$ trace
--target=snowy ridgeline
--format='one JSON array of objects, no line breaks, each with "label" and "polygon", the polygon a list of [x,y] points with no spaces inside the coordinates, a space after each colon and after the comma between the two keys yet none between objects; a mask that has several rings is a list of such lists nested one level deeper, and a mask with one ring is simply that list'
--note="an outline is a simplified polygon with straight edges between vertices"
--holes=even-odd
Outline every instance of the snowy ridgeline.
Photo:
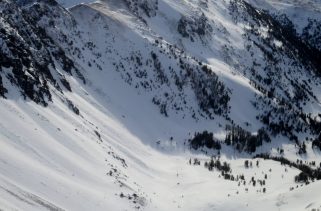
[{"label": "snowy ridgeline", "polygon": [[[85,4],[81,1],[59,1],[60,5],[53,0],[39,1],[17,1],[5,0],[0,3],[0,97],[0,209],[7,210],[120,210],[237,210],[257,210],[263,207],[267,210],[316,210],[321,208],[318,192],[320,188],[320,118],[320,68],[318,38],[320,32],[319,13],[306,7],[302,10],[307,21],[298,22],[287,10],[278,8],[270,1],[260,4],[254,1],[170,1],[110,0]],[[256,6],[271,12],[261,11]]]}]

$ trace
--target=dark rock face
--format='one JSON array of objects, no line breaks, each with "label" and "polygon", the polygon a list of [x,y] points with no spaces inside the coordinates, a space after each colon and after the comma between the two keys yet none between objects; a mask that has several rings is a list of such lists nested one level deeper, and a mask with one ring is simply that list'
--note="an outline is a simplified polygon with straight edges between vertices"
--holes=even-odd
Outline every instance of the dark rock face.
[{"label": "dark rock face", "polygon": [[25,19],[21,10],[14,3],[5,1],[1,5],[4,9],[1,14],[2,22],[3,26],[1,28],[0,38],[3,44],[4,42],[0,55],[1,59],[0,63],[1,67],[7,69],[5,77],[9,79],[11,83],[19,87],[23,96],[43,105],[47,105],[47,100],[51,101],[51,96],[48,88],[47,81],[48,79],[53,81],[53,78],[48,67],[50,62],[47,51],[40,52],[43,48],[42,39],[45,35],[41,29],[32,27]]},{"label": "dark rock face", "polygon": [[321,51],[321,22],[320,20],[310,19],[308,25],[303,29],[302,38],[306,43],[313,47],[319,49],[317,50]]},{"label": "dark rock face", "polygon": [[131,11],[136,15],[141,17],[143,13],[149,17],[151,17],[155,16],[158,9],[158,0],[125,0],[125,2],[128,6]]},{"label": "dark rock face", "polygon": [[5,97],[6,92],[7,94],[7,90],[8,89],[4,88],[1,75],[0,76],[0,97]]},{"label": "dark rock face", "polygon": [[210,34],[213,30],[212,26],[210,25],[208,20],[206,16],[202,13],[201,15],[193,17],[188,17],[182,16],[178,23],[177,29],[180,34],[185,38],[189,38],[192,42],[198,37],[202,39],[202,37],[206,37],[205,36]]},{"label": "dark rock face", "polygon": [[[35,2],[29,7],[19,7],[15,1],[6,0],[0,3],[1,12],[0,35],[0,41],[2,45],[0,52],[0,67],[2,70],[0,74],[2,78],[6,77],[10,82],[19,88],[23,97],[45,106],[53,99],[49,89],[49,82],[58,90],[62,91],[56,80],[60,78],[55,78],[52,74],[55,70],[57,62],[69,75],[75,67],[72,60],[68,58],[63,50],[47,35],[46,30],[37,23],[43,16],[52,17],[57,17],[52,12],[52,7],[59,7],[58,10],[64,10],[55,1],[51,0]],[[5,96],[6,90],[0,82],[0,95]],[[19,1],[20,5],[25,5],[32,1]]]}]

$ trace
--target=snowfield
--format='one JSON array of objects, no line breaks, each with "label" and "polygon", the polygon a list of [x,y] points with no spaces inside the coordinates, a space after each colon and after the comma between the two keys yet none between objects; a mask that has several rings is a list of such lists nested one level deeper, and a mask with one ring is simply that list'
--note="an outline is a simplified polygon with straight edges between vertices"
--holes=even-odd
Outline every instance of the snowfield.
[{"label": "snowfield", "polygon": [[[49,85],[53,100],[45,107],[27,98],[25,101],[15,85],[3,76],[2,82],[7,87],[7,98],[0,98],[0,210],[147,210],[148,211],[172,210],[196,211],[321,210],[321,181],[310,180],[308,185],[294,180],[301,171],[294,167],[261,158],[252,159],[255,154],[268,153],[279,156],[278,147],[284,150],[282,156],[294,162],[299,159],[306,163],[316,161],[316,169],[321,161],[320,151],[311,147],[311,142],[306,142],[307,152],[304,156],[297,153],[297,146],[286,137],[279,134],[273,137],[272,142],[258,146],[255,153],[241,152],[223,143],[226,136],[225,126],[231,122],[222,115],[215,115],[214,108],[208,109],[212,116],[207,116],[199,110],[194,89],[198,86],[193,77],[187,78],[182,87],[176,86],[173,78],[166,80],[152,71],[157,68],[157,58],[166,75],[180,75],[179,67],[188,64],[193,67],[202,61],[222,81],[230,97],[228,114],[234,122],[254,134],[265,125],[256,117],[262,113],[252,105],[264,93],[253,86],[250,74],[240,70],[251,62],[242,37],[246,27],[235,23],[227,10],[227,1],[210,1],[208,8],[201,8],[210,19],[210,23],[204,36],[184,37],[178,33],[176,24],[184,13],[188,18],[201,16],[199,9],[205,1],[186,1],[159,0],[157,15],[146,18],[145,14],[140,17],[132,14],[124,2],[115,0],[94,1],[61,0],[57,2],[69,9],[58,18],[51,29],[50,21],[42,17],[37,20],[54,42],[64,49],[87,82],[76,74],[67,74],[57,60],[50,70],[55,79],[63,75],[70,85],[72,92],[63,87],[61,91],[51,84]],[[222,142],[222,150],[191,149],[188,141],[195,133],[207,130],[213,132],[215,138]],[[319,100],[321,91],[317,79],[310,84],[314,93],[320,93],[304,109],[316,117],[321,111]],[[212,160],[229,163],[234,179],[226,179],[223,172],[215,168],[211,171],[203,166]],[[292,71],[294,80],[297,81],[314,78],[315,75],[300,68],[283,67]],[[286,77],[280,79],[285,84],[275,85],[276,89],[293,88]],[[159,98],[160,104],[168,102],[165,110],[168,115],[162,115],[162,108],[152,101]],[[257,63],[263,62],[264,56],[259,52],[253,56]],[[306,131],[296,135],[301,139],[314,137]],[[265,8],[281,4],[273,1],[265,1]],[[211,78],[201,72],[197,75],[210,83]],[[0,69],[0,73],[6,74],[12,70],[9,68]],[[126,73],[144,69],[135,76]],[[282,41],[274,40],[278,48],[282,48]],[[291,58],[284,58],[285,64],[291,63]],[[279,106],[276,97],[271,104]],[[245,167],[245,161],[251,161],[251,166]],[[207,30],[215,35],[207,37]],[[180,55],[181,64],[175,56]],[[266,29],[262,28],[262,37]],[[232,46],[230,50],[223,46]],[[259,6],[260,2],[252,0]],[[258,72],[265,74],[260,68]]]},{"label": "snowfield", "polygon": [[[31,102],[5,100],[1,101],[1,117],[7,121],[1,123],[0,167],[1,171],[0,188],[1,194],[0,207],[5,210],[94,210],[132,210],[138,207],[145,210],[259,210],[264,206],[264,210],[303,210],[311,208],[319,208],[321,199],[319,194],[320,182],[298,188],[290,192],[290,187],[296,187],[293,177],[300,172],[296,169],[281,165],[277,162],[259,159],[259,167],[255,166],[256,160],[252,160],[254,167],[247,169],[243,166],[245,159],[233,154],[223,155],[221,159],[230,163],[234,174],[244,174],[245,178],[263,179],[266,173],[266,193],[262,193],[263,187],[246,183],[239,186],[237,182],[224,180],[218,170],[212,172],[201,166],[189,165],[189,158],[199,158],[202,163],[209,160],[208,156],[191,153],[187,147],[178,144],[183,140],[174,138],[173,143],[167,139],[170,135],[187,130],[178,123],[169,122],[152,111],[145,104],[130,100],[131,96],[130,90],[127,89],[132,111],[119,107],[117,94],[109,93],[108,102],[99,102],[82,91],[69,96],[82,112],[81,118],[72,113],[55,98],[56,103],[48,108],[44,108]],[[161,140],[164,145],[158,147],[155,140]],[[81,84],[73,84],[82,90]],[[93,132],[98,131],[100,138]],[[132,195],[137,193],[137,199]]]}]

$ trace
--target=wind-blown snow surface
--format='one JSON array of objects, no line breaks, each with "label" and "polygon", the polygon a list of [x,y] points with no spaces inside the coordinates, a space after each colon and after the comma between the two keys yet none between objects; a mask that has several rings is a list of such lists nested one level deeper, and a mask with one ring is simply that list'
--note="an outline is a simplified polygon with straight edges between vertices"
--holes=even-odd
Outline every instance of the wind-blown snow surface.
[{"label": "wind-blown snow surface", "polygon": [[[244,162],[250,155],[236,152],[230,148],[223,148],[222,160],[231,163],[233,174],[244,174],[248,182],[239,186],[237,182],[223,179],[220,172],[207,170],[202,164],[210,157],[190,150],[184,143],[194,132],[206,129],[214,132],[217,138],[224,138],[224,129],[219,126],[227,121],[218,115],[214,120],[204,119],[197,121],[188,115],[183,117],[173,111],[168,118],[159,114],[159,109],[150,101],[152,94],[139,87],[135,89],[131,84],[125,83],[121,70],[115,72],[113,62],[119,62],[119,58],[128,56],[128,48],[142,52],[147,56],[152,48],[150,44],[158,35],[166,38],[164,42],[180,43],[182,48],[192,55],[207,61],[214,71],[231,91],[231,115],[234,121],[245,126],[246,121],[253,123],[247,129],[254,132],[263,125],[255,118],[258,112],[251,107],[251,101],[258,92],[250,84],[248,79],[234,70],[221,60],[215,49],[220,49],[219,41],[224,42],[224,36],[218,35],[210,47],[197,48],[200,42],[191,43],[173,34],[174,26],[169,23],[179,19],[184,10],[193,11],[196,4],[185,4],[174,1],[159,1],[160,15],[148,20],[152,29],[145,29],[140,19],[134,16],[126,9],[125,4],[116,1],[102,1],[87,5],[79,5],[69,9],[81,31],[81,40],[73,40],[75,45],[81,48],[81,42],[92,41],[97,48],[82,51],[84,61],[73,54],[77,67],[81,68],[87,83],[83,83],[74,76],[65,75],[71,86],[72,92],[60,92],[52,88],[53,100],[46,108],[29,101],[24,101],[14,87],[10,87],[8,99],[0,99],[0,208],[4,210],[132,210],[136,209],[155,210],[308,210],[321,208],[320,181],[306,187],[295,183],[294,178],[300,171],[294,168],[283,166],[276,162],[259,159],[259,167],[244,168]],[[258,151],[277,151],[271,147],[282,146],[285,150],[285,156],[293,160],[297,158],[295,147],[283,137],[276,137],[280,141],[264,145]],[[233,32],[230,43],[237,48],[242,48],[238,34],[242,29],[232,24],[232,20],[226,19],[226,27]],[[265,194],[262,186],[249,184],[250,178],[264,179],[267,174]],[[309,148],[307,156],[299,159],[321,161],[318,153]],[[75,115],[64,102],[65,98],[71,100],[80,111],[80,115]],[[217,20],[224,20],[224,6],[218,3],[215,8]],[[202,162],[201,166],[189,165],[189,158],[199,158]],[[188,104],[194,106],[191,91],[186,87]],[[162,66],[174,65],[172,61],[164,56]],[[72,30],[57,27],[56,30],[72,35]],[[106,57],[97,60],[94,56],[101,54]],[[160,11],[170,11],[166,16]],[[290,187],[300,187],[290,192]],[[163,86],[160,91],[171,89]],[[117,46],[117,51],[113,52],[113,46]],[[48,33],[56,33],[49,28]],[[319,108],[316,104],[316,114]]]},{"label": "wind-blown snow surface", "polygon": [[87,3],[94,2],[93,0],[59,0],[56,2],[58,2],[63,6],[68,8],[76,5],[81,4]]}]

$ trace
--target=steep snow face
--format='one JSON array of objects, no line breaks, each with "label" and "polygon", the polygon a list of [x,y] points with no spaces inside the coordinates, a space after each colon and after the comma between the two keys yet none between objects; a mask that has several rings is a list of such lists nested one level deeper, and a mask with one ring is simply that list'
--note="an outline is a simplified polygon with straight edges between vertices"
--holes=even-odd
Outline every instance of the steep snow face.
[{"label": "steep snow face", "polygon": [[[320,178],[318,167],[320,162],[320,152],[309,140],[315,138],[320,129],[320,106],[319,51],[311,48],[277,18],[242,1],[182,1],[108,0],[82,4],[78,1],[64,1],[64,8],[52,0],[27,2],[17,5],[15,1],[6,0],[1,2],[0,41],[1,45],[0,68],[0,150],[0,209],[9,210],[132,210],[136,209],[155,210],[257,210],[263,207],[267,210],[300,210],[321,208],[319,193],[321,183],[312,181]],[[188,139],[193,139],[195,132],[209,131],[214,143],[202,140],[196,144],[201,149],[191,149]],[[289,160],[251,159],[254,153],[270,153],[272,158],[284,157]],[[245,165],[247,159],[252,163]]]}]

